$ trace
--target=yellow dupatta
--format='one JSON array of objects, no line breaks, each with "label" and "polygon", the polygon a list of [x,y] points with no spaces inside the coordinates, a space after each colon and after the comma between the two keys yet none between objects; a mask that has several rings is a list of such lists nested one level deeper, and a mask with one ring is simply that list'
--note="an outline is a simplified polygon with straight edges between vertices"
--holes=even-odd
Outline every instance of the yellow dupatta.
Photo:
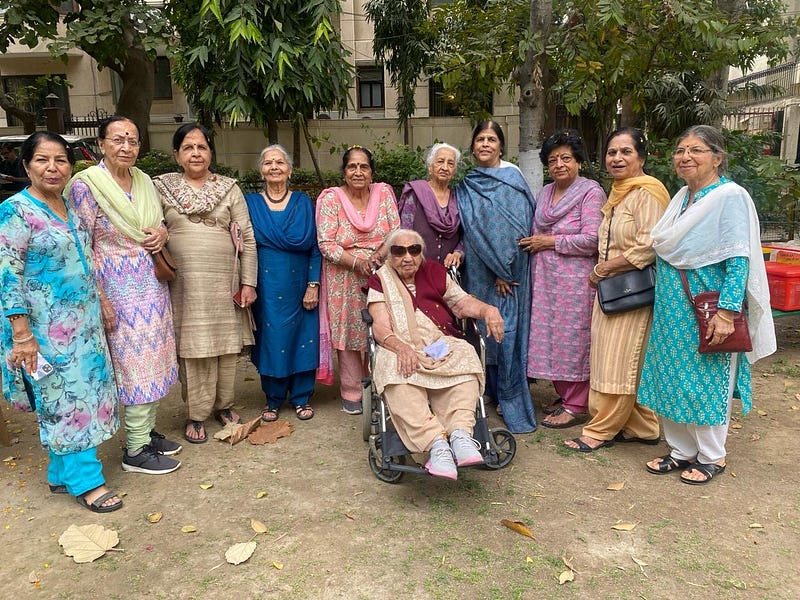
[{"label": "yellow dupatta", "polygon": [[663,184],[657,179],[647,174],[640,176],[627,178],[613,183],[607,202],[601,209],[605,216],[609,216],[613,208],[622,202],[625,197],[636,188],[643,188],[649,192],[664,209],[670,203],[670,197],[669,193]]}]

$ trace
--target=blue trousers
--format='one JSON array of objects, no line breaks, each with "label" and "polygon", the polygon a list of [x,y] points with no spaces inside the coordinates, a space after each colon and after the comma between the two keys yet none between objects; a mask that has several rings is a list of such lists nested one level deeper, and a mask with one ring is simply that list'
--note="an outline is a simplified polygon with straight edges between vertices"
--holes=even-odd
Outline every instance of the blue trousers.
[{"label": "blue trousers", "polygon": [[51,485],[65,485],[69,494],[79,496],[104,484],[105,482],[102,472],[102,464],[97,457],[96,447],[82,451],[68,454],[60,455],[49,452],[48,481]]},{"label": "blue trousers", "polygon": [[262,375],[261,380],[262,389],[266,396],[268,408],[275,410],[280,408],[288,397],[291,404],[295,407],[307,404],[314,390],[316,370],[310,370],[292,374],[287,377],[274,377]]}]

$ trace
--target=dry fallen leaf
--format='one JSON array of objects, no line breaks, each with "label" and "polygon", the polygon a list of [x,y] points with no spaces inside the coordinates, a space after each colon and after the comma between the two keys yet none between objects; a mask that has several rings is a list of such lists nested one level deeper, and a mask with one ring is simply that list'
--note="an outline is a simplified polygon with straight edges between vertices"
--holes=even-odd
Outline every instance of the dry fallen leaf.
[{"label": "dry fallen leaf", "polygon": [[197,530],[196,526],[192,525],[186,525],[181,528],[182,533],[193,533],[197,531]]},{"label": "dry fallen leaf", "polygon": [[761,410],[760,409],[755,412],[761,416],[765,416],[768,414],[767,411]]},{"label": "dry fallen leaf", "polygon": [[510,529],[520,534],[531,538],[535,540],[535,538],[528,526],[520,521],[513,521],[506,519],[502,519],[501,524]]},{"label": "dry fallen leaf", "polygon": [[614,525],[611,528],[615,530],[622,531],[632,531],[636,527],[638,523],[619,522]]},{"label": "dry fallen leaf", "polygon": [[754,522],[749,525],[749,528],[754,529],[762,529],[763,527],[763,525],[759,523]]},{"label": "dry fallen leaf", "polygon": [[648,564],[641,560],[636,558],[637,557],[631,557],[634,563],[635,562],[638,566],[643,567],[648,566]]},{"label": "dry fallen leaf", "polygon": [[260,499],[265,497],[267,496],[267,492],[263,491],[259,491],[256,495],[256,499]]},{"label": "dry fallen leaf", "polygon": [[568,569],[562,572],[559,576],[559,584],[562,585],[568,582],[574,581],[574,572]]},{"label": "dry fallen leaf", "polygon": [[163,515],[161,512],[148,513],[147,518],[150,523],[157,523],[162,519]]},{"label": "dry fallen leaf", "polygon": [[267,528],[265,524],[257,519],[251,518],[250,525],[253,530],[257,533],[267,533]]},{"label": "dry fallen leaf", "polygon": [[84,563],[91,562],[102,556],[120,542],[117,532],[103,527],[97,524],[86,525],[79,527],[73,524],[59,537],[58,542],[63,548],[66,555],[71,556],[76,563]]},{"label": "dry fallen leaf", "polygon": [[608,490],[615,491],[619,491],[623,489],[625,485],[625,484],[624,480],[623,482],[619,482],[610,484],[609,485],[606,489]]},{"label": "dry fallen leaf", "polygon": [[237,424],[236,429],[228,440],[232,446],[247,438],[249,434],[259,427],[262,422],[260,416],[260,415],[249,421],[243,424]]},{"label": "dry fallen leaf", "polygon": [[40,580],[37,572],[35,570],[30,573],[28,578],[29,582],[30,583],[34,584],[39,583]]},{"label": "dry fallen leaf", "polygon": [[231,422],[229,422],[219,431],[213,435],[214,439],[222,441],[228,440],[239,427],[239,424]]},{"label": "dry fallen leaf", "polygon": [[530,556],[526,556],[526,563],[532,563],[534,562],[532,558]]},{"label": "dry fallen leaf", "polygon": [[277,421],[266,423],[262,423],[260,427],[251,433],[247,438],[250,443],[254,445],[262,445],[268,443],[275,443],[279,438],[286,437],[292,434],[293,428],[289,422],[284,420],[277,420]]},{"label": "dry fallen leaf", "polygon": [[732,423],[730,426],[730,428],[735,429],[742,429],[743,425],[740,423]]},{"label": "dry fallen leaf", "polygon": [[207,490],[213,487],[214,484],[212,483],[202,483],[204,484],[200,484],[199,487],[204,490]]},{"label": "dry fallen leaf", "polygon": [[225,557],[228,563],[235,565],[237,565],[249,559],[255,551],[257,545],[255,541],[248,542],[233,544],[225,553]]},{"label": "dry fallen leaf", "polygon": [[10,456],[3,459],[3,462],[8,463],[14,461],[16,457],[14,456]]},{"label": "dry fallen leaf", "polygon": [[282,570],[284,567],[283,563],[282,563],[274,561],[271,564],[274,568],[278,570]]}]

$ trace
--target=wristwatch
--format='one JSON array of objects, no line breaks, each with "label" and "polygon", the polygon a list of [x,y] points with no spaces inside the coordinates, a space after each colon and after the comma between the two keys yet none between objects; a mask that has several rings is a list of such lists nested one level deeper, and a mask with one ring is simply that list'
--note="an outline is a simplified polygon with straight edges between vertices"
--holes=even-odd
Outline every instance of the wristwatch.
[{"label": "wristwatch", "polygon": [[316,281],[312,281],[307,283],[307,287],[314,288],[316,288],[320,286],[320,283]]}]

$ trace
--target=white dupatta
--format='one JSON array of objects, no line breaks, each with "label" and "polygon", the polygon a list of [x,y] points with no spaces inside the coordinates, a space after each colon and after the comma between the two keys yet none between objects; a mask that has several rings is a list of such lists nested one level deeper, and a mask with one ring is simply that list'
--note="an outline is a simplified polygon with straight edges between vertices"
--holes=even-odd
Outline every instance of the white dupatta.
[{"label": "white dupatta", "polygon": [[725,182],[695,202],[681,215],[681,209],[688,187],[684,186],[672,199],[663,216],[651,231],[654,249],[658,256],[677,269],[695,269],[718,263],[733,257],[746,257],[750,260],[746,287],[746,299],[748,306],[748,324],[753,344],[753,350],[745,355],[751,364],[775,351],[777,347],[771,310],[768,284],[761,246],[759,221],[753,201],[746,190],[734,182]]}]

